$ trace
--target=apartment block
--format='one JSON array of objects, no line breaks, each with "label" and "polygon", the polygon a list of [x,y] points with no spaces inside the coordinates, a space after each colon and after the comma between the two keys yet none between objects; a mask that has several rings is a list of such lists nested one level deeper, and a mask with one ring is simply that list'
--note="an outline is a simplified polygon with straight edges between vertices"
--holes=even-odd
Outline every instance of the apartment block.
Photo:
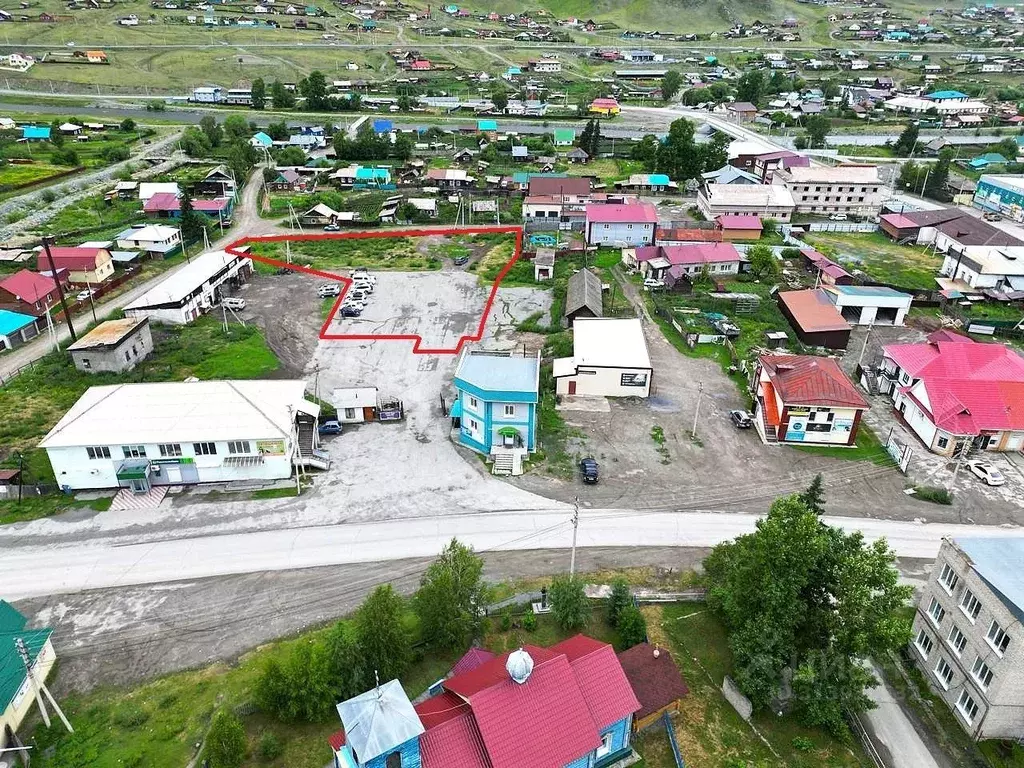
[{"label": "apartment block", "polygon": [[879,177],[877,165],[846,164],[835,166],[814,166],[779,169],[773,174],[772,183],[785,185],[792,195],[796,213],[827,215],[839,213],[862,216],[875,216],[879,211],[884,197],[883,184]]},{"label": "apartment block", "polygon": [[1024,537],[944,539],[934,568],[914,616],[911,654],[934,690],[954,712],[960,725],[975,739],[1021,739],[1024,735]]}]

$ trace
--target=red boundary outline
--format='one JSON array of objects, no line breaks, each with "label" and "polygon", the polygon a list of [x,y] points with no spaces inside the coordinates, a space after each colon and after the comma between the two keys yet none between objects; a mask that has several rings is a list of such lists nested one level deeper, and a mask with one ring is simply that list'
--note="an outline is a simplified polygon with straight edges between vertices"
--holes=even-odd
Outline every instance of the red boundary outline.
[{"label": "red boundary outline", "polygon": [[[323,340],[356,341],[414,341],[412,353],[424,355],[437,355],[458,354],[466,342],[477,342],[482,339],[486,323],[500,284],[508,272],[521,255],[523,239],[523,231],[521,226],[479,226],[426,229],[409,229],[374,231],[355,231],[339,233],[293,234],[244,237],[228,245],[225,250],[235,256],[246,257],[277,267],[291,270],[342,283],[343,288],[320,330],[319,338]],[[236,250],[251,243],[313,240],[389,238],[400,237],[420,237],[441,235],[488,234],[493,233],[515,233],[515,242],[512,258],[507,262],[495,278],[488,296],[475,334],[461,336],[454,348],[424,348],[421,335],[415,334],[353,334],[327,333],[352,283],[351,278],[250,253],[243,253]]]}]

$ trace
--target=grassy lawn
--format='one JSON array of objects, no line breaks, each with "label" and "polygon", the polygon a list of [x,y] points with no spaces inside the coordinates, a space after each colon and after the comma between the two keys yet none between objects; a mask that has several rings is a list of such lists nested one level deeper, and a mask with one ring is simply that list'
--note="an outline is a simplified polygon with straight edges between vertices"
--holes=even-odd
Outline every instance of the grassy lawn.
[{"label": "grassy lawn", "polygon": [[[442,265],[441,260],[429,252],[430,245],[420,239],[409,237],[375,237],[362,239],[335,239],[311,241],[296,240],[291,242],[290,249],[293,261],[328,270],[361,266],[376,270],[421,271],[440,269]],[[286,256],[286,246],[282,243],[253,243],[253,250],[256,254],[284,261]]]},{"label": "grassy lawn", "polygon": [[[140,200],[114,200],[108,203],[101,194],[84,199],[61,210],[45,224],[45,231],[55,233],[59,238],[63,234],[98,228],[109,228],[120,231],[129,227],[134,223],[142,223],[144,216]],[[82,242],[80,238],[75,240],[75,244]]]},{"label": "grassy lawn", "polygon": [[291,194],[287,193],[269,193],[269,208],[261,209],[261,216],[268,218],[288,218],[292,210],[299,216],[317,204],[323,203],[337,211],[358,211],[362,223],[371,223],[377,221],[382,202],[392,193],[382,192],[342,193],[329,188],[312,193]]},{"label": "grassy lawn", "polygon": [[16,186],[41,182],[52,176],[68,171],[69,168],[44,162],[35,162],[29,165],[18,165],[8,164],[0,167],[0,192],[5,192]]},{"label": "grassy lawn", "polygon": [[25,522],[59,513],[75,507],[88,508],[98,511],[106,511],[110,506],[113,499],[109,497],[87,500],[77,500],[71,496],[56,494],[55,495],[23,497],[20,505],[16,500],[6,500],[0,501],[0,525],[21,522]]},{"label": "grassy lawn", "polygon": [[[289,639],[267,644],[245,655],[234,665],[217,664],[198,670],[170,675],[131,689],[100,689],[84,695],[74,694],[61,702],[77,733],[69,736],[58,723],[49,730],[40,725],[35,731],[36,759],[43,768],[143,768],[182,768],[193,755],[192,745],[201,740],[213,711],[219,706],[238,707],[251,703],[253,687],[267,658],[282,657],[294,646],[316,640],[326,630],[317,629]],[[319,723],[284,723],[258,712],[241,716],[251,745],[244,767],[268,766],[272,768],[322,768],[332,759],[326,737],[340,728],[340,720],[334,715]],[[512,615],[504,629],[500,616],[485,620],[483,645],[499,654],[528,643],[547,646],[569,637],[549,615],[540,617],[533,633],[518,627],[518,619]],[[420,654],[401,681],[410,698],[417,696],[448,671],[462,653]],[[270,730],[279,738],[284,749],[282,756],[271,762],[260,761],[251,753],[261,732]],[[618,638],[608,625],[602,608],[596,608],[583,632],[614,644]],[[405,623],[416,636],[416,618],[410,613]],[[43,751],[52,745],[56,749],[50,758]]]},{"label": "grassy lawn", "polygon": [[807,453],[834,458],[856,461],[869,461],[880,466],[895,466],[894,462],[877,436],[869,426],[862,421],[858,428],[856,445],[852,448],[844,447],[820,446],[792,446],[797,450]]},{"label": "grassy lawn", "polygon": [[[761,768],[851,768],[871,765],[865,756],[821,731],[804,727],[791,718],[764,714],[753,716],[753,724],[780,756],[775,756],[748,724],[744,722],[720,692],[721,681],[732,669],[732,659],[723,625],[701,603],[644,607],[651,640],[671,649],[690,691],[675,722],[677,740],[687,764],[709,768],[732,768],[740,766],[757,766]],[[664,762],[664,750],[653,737],[651,766],[672,765]],[[795,739],[798,745],[812,744],[808,750],[794,746]]]},{"label": "grassy lawn", "polygon": [[[122,375],[107,373],[88,374],[77,370],[65,352],[51,353],[0,389],[0,462],[16,466],[15,451],[26,451],[26,474],[32,481],[53,482],[52,472],[44,452],[35,447],[39,441],[90,386],[149,381],[182,381],[191,375],[204,380],[226,378],[250,379],[264,376],[278,368],[279,362],[267,345],[261,332],[253,326],[232,325],[226,336],[217,318],[205,317],[190,326],[153,328],[155,351],[132,371]],[[10,509],[11,502],[0,502],[0,522],[12,522],[57,513],[72,504],[71,498],[59,496],[33,499],[33,504],[19,511]]]},{"label": "grassy lawn", "polygon": [[873,279],[905,288],[931,289],[936,287],[934,278],[942,264],[942,254],[928,253],[924,247],[912,245],[897,245],[881,232],[867,233],[835,233],[819,232],[806,235],[804,239],[821,252],[835,258],[848,269],[859,268]]}]

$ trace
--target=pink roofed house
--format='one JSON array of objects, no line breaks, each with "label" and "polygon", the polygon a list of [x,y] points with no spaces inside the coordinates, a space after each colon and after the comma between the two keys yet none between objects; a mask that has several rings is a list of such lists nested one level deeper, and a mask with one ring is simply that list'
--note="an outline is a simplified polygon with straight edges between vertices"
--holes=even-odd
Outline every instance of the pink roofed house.
[{"label": "pink roofed house", "polygon": [[585,222],[585,240],[590,245],[617,247],[633,247],[653,244],[658,221],[657,210],[653,204],[639,201],[620,204],[594,203],[586,205]]},{"label": "pink roofed house", "polygon": [[717,217],[715,221],[718,229],[722,232],[722,239],[726,241],[756,240],[761,237],[763,227],[761,220],[758,216],[750,214],[742,214],[734,215],[724,214]]},{"label": "pink roofed house", "polygon": [[706,271],[709,277],[716,279],[736,276],[743,258],[732,243],[710,242],[676,245],[661,245],[624,249],[623,260],[627,266],[636,267],[646,277],[664,280],[669,289],[688,291],[697,277]]},{"label": "pink roofed house", "polygon": [[925,343],[888,345],[883,348],[883,357],[878,376],[879,390],[890,395],[894,406],[904,421],[930,451],[943,455],[952,455],[958,445],[969,443],[980,450],[1003,451],[1019,451],[1024,445],[1024,359],[1011,349],[999,343],[982,343],[943,329],[931,334]]},{"label": "pink roofed house", "polygon": [[[143,210],[148,215],[153,215],[165,218],[179,218],[181,214],[181,201],[179,197],[172,193],[161,192],[153,195],[144,204]],[[223,197],[212,199],[192,199],[192,207],[197,212],[202,213],[214,218],[226,217],[230,212],[232,202],[231,198]]]}]

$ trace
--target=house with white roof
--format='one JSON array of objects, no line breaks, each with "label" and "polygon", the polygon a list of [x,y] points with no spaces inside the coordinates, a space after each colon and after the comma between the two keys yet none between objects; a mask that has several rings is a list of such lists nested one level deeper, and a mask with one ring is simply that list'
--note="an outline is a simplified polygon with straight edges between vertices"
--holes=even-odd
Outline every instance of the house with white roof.
[{"label": "house with white roof", "polygon": [[573,357],[554,359],[553,372],[556,385],[556,394],[614,397],[649,397],[653,370],[643,329],[639,319],[579,318],[573,324]]},{"label": "house with white roof", "polygon": [[174,324],[188,324],[215,306],[229,288],[243,284],[252,273],[253,267],[251,258],[231,254],[225,251],[210,251],[195,258],[188,264],[129,304],[123,309],[127,317],[149,317],[152,321]]},{"label": "house with white roof", "polygon": [[142,493],[157,485],[284,479],[291,475],[293,463],[303,463],[303,456],[317,450],[319,406],[305,398],[305,382],[298,380],[207,381],[120,384],[90,387],[39,443],[47,453],[59,486],[73,490],[127,487]]},{"label": "house with white roof", "polygon": [[181,196],[181,191],[177,182],[140,182],[138,185],[138,199],[144,203],[157,194],[172,194],[176,197]]},{"label": "house with white roof", "polygon": [[129,250],[140,250],[152,255],[166,256],[181,245],[181,233],[178,228],[162,225],[149,225],[138,228],[129,228],[117,234],[116,239],[119,248]]}]

